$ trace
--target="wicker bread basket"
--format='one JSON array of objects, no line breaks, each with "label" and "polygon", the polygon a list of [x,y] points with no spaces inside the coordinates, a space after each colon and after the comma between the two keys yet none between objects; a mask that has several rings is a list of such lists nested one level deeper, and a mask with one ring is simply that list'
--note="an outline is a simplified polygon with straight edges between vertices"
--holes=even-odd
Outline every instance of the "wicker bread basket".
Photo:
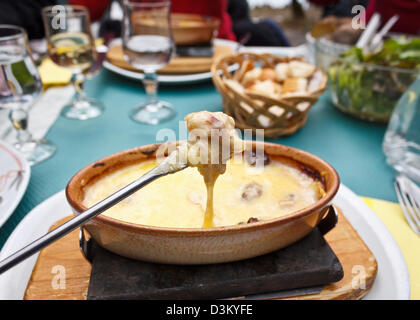
[{"label": "wicker bread basket", "polygon": [[[215,62],[212,66],[212,78],[215,86],[223,98],[223,106],[226,113],[235,119],[236,125],[239,129],[252,129],[255,134],[255,129],[264,129],[264,138],[276,138],[294,133],[305,124],[307,117],[307,113],[310,108],[317,100],[319,95],[323,93],[326,87],[327,77],[320,69],[315,68],[313,73],[308,80],[308,91],[302,94],[281,95],[280,97],[272,97],[268,95],[263,95],[259,93],[240,90],[234,86],[232,80],[239,80],[248,71],[250,63],[255,66],[274,69],[278,63],[288,63],[294,60],[304,61],[300,58],[281,57],[268,54],[241,53],[222,57]],[[235,71],[230,73],[232,66],[236,66]]]}]

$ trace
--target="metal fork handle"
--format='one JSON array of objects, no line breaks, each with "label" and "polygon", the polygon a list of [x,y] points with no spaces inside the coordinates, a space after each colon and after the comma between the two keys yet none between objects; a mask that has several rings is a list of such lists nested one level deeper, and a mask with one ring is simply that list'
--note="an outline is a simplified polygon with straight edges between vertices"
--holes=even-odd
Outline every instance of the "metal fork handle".
[{"label": "metal fork handle", "polygon": [[[0,275],[37,252],[85,223],[121,201],[151,182],[158,178],[174,172],[166,171],[166,172],[157,166],[132,183],[124,187],[100,202],[53,230],[39,238],[23,248],[14,253],[0,262]],[[186,166],[179,169],[181,170],[187,167]]]}]

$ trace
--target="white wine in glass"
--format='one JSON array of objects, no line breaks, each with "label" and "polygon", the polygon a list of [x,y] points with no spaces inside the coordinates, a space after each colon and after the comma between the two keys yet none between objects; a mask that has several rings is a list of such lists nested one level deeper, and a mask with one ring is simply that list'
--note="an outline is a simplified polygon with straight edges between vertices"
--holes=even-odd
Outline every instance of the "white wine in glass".
[{"label": "white wine in glass", "polygon": [[49,57],[58,65],[68,68],[72,71],[72,81],[76,90],[76,94],[73,102],[63,108],[62,116],[73,119],[84,120],[97,117],[103,112],[104,108],[100,102],[94,99],[87,98],[83,89],[85,78],[85,74],[89,69],[93,63],[96,57],[96,52],[94,48],[94,41],[90,29],[90,18],[87,8],[81,6],[71,5],[57,6],[47,7],[43,9],[43,18],[47,40]]},{"label": "white wine in glass", "polygon": [[91,40],[87,34],[79,32],[72,33],[60,33],[55,35],[50,38],[50,47],[49,54],[51,59],[58,65],[69,68],[79,70],[83,72],[90,68],[94,59],[93,54],[93,50]]},{"label": "white wine in glass", "polygon": [[123,38],[123,46],[124,56],[127,61],[136,68],[144,72],[144,78],[143,82],[147,95],[146,102],[133,108],[130,113],[131,119],[142,124],[156,125],[171,119],[177,114],[170,103],[158,99],[157,93],[158,83],[156,71],[164,67],[169,63],[174,52],[174,44],[170,21],[170,1],[144,1],[124,0]]}]

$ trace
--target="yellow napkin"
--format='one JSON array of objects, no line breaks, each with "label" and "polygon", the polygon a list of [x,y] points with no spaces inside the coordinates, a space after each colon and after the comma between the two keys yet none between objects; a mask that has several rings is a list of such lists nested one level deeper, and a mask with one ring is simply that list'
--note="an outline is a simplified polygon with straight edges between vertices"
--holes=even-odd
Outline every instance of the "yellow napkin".
[{"label": "yellow napkin", "polygon": [[[66,85],[71,82],[72,73],[70,69],[62,67],[56,64],[49,58],[45,58],[41,64],[38,68],[43,85],[46,87],[58,85]],[[102,45],[104,42],[102,38],[95,39],[95,46]]]},{"label": "yellow napkin", "polygon": [[411,299],[416,300],[420,300],[420,238],[409,226],[405,219],[404,215],[400,206],[396,203],[370,198],[363,198],[367,205],[377,214],[387,227],[398,244],[406,261],[409,270],[411,289]]},{"label": "yellow napkin", "polygon": [[65,85],[69,83],[71,79],[72,75],[71,70],[60,66],[56,64],[50,59],[46,57],[38,68],[42,82],[45,87],[49,86],[58,85]]}]

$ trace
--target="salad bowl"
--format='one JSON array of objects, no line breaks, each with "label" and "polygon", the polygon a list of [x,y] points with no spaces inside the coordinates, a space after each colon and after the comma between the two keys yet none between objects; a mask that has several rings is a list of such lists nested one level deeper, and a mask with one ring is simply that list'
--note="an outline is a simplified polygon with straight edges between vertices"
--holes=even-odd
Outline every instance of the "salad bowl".
[{"label": "salad bowl", "polygon": [[397,39],[389,39],[384,42],[382,49],[373,53],[365,54],[361,49],[354,47],[345,52],[332,63],[329,68],[329,77],[332,99],[336,107],[346,113],[365,120],[387,123],[399,99],[420,74],[420,39],[407,40],[403,38]]}]

